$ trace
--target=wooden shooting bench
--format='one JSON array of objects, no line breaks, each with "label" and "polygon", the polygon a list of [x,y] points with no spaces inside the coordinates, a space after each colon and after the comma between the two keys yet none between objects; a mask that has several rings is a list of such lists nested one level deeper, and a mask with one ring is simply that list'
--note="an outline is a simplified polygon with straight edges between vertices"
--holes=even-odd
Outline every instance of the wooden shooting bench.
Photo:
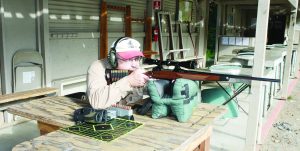
[{"label": "wooden shooting bench", "polygon": [[47,88],[42,88],[31,90],[20,92],[13,93],[4,95],[0,95],[0,104],[8,103],[13,102],[20,100],[22,100],[39,96],[41,96],[49,94],[56,93],[57,91],[57,89],[55,88],[49,88],[45,87]]},{"label": "wooden shooting bench", "polygon": [[[42,132],[47,134],[36,138],[32,140],[24,142],[15,146],[12,150],[25,150],[34,148],[36,150],[107,150],[111,151],[120,150],[136,150],[140,151],[155,150],[209,150],[209,142],[212,130],[212,126],[211,125],[213,120],[223,114],[226,110],[222,107],[206,104],[200,104],[195,110],[190,120],[185,123],[180,123],[171,118],[153,119],[151,117],[147,116],[134,115],[136,121],[144,124],[142,126],[110,142],[105,142],[82,136],[76,135],[59,130],[62,127],[67,127],[75,124],[72,120],[72,116],[75,109],[88,105],[88,102],[85,102],[71,98],[55,96],[57,97],[48,97],[30,101],[29,103],[13,106],[9,108],[9,112],[33,119],[38,120],[39,126]],[[45,124],[42,127],[41,124]]]},{"label": "wooden shooting bench", "polygon": [[55,94],[57,91],[57,89],[55,88],[41,88],[37,89],[20,92],[12,93],[10,94],[0,95],[0,123],[9,123],[13,121],[13,117],[12,115],[7,113],[6,109],[10,106],[27,101],[34,98],[40,97],[51,94]]}]

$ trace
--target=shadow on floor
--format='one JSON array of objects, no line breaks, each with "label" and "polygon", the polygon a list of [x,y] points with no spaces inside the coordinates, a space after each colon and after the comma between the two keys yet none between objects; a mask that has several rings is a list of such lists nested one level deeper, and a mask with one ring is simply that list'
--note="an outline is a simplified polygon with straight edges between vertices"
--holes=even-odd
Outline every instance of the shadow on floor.
[{"label": "shadow on floor", "polygon": [[11,151],[14,146],[22,142],[33,139],[34,138],[40,136],[39,129],[38,129],[36,121],[29,121],[20,124],[5,128],[1,129],[0,130],[0,151]]}]

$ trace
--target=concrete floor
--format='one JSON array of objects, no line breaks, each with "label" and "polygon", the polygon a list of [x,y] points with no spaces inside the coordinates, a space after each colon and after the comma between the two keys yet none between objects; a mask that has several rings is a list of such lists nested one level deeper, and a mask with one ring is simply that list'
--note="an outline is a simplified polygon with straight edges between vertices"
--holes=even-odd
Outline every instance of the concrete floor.
[{"label": "concrete floor", "polygon": [[16,125],[1,129],[0,130],[0,151],[11,151],[14,146],[20,143],[34,138],[40,136],[36,121],[29,121]]},{"label": "concrete floor", "polygon": [[[248,115],[241,110],[239,110],[239,115],[237,118],[225,119],[218,119],[214,121],[213,128],[213,133],[211,139],[211,151],[243,151],[245,146]],[[278,111],[278,106],[284,102],[286,102],[275,98],[272,101],[272,105],[268,111],[263,119],[263,125],[262,136],[260,142],[262,144],[267,141],[268,132],[272,126],[272,124],[276,121],[272,121],[272,119],[275,120],[281,110]],[[249,110],[249,95],[246,91],[238,96],[238,101],[241,106],[247,111]],[[297,85],[295,86],[289,87],[289,97],[292,92],[300,92],[300,84],[297,79],[289,81],[289,85]],[[296,102],[299,98],[294,98]]]},{"label": "concrete floor", "polygon": [[[235,118],[225,118],[227,119],[222,118],[215,120],[214,124],[213,125],[213,132],[211,138],[211,150],[214,151],[241,151],[244,149],[246,134],[246,130],[248,117],[240,108],[239,111],[239,116]],[[249,102],[245,101],[247,99],[241,99],[248,96],[246,92],[242,94],[241,93],[238,99],[239,105],[242,106],[244,110],[248,111],[249,106]]]},{"label": "concrete floor", "polygon": [[300,84],[297,84],[292,93],[287,101],[284,101],[284,104],[280,113],[276,119],[270,130],[268,134],[265,138],[263,144],[259,146],[259,151],[283,151],[281,150],[288,151],[299,151],[300,149],[300,116],[299,118],[300,112],[300,105],[299,101],[300,95]]}]

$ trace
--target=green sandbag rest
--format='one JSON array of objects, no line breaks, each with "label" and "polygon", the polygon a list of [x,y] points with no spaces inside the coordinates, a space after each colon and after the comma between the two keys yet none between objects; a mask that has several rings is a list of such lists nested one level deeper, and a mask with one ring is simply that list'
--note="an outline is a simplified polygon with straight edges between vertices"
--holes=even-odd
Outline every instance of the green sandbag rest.
[{"label": "green sandbag rest", "polygon": [[164,82],[161,82],[161,84],[156,83],[153,81],[149,81],[148,84],[148,89],[150,97],[151,98],[153,102],[152,111],[152,118],[159,118],[167,116],[168,114],[172,112],[175,116],[179,122],[186,122],[191,117],[194,107],[201,101],[197,100],[199,99],[198,95],[199,89],[199,82],[191,81],[193,80],[181,79],[176,79],[176,80],[171,86],[172,94],[170,95],[166,95],[159,92],[160,91],[162,91],[162,87],[167,88],[164,85],[168,84]]}]

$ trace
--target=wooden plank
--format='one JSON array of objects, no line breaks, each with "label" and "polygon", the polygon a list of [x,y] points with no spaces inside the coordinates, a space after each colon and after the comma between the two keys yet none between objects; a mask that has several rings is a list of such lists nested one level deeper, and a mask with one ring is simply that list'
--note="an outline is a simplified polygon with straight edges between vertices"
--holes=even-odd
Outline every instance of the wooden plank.
[{"label": "wooden plank", "polygon": [[75,124],[73,121],[73,113],[76,109],[84,107],[89,106],[89,102],[84,102],[77,99],[65,97],[55,96],[53,97],[46,97],[34,100],[28,102],[15,105],[8,108],[7,111],[13,114],[14,114],[31,119],[57,126],[62,127],[70,126]]},{"label": "wooden plank", "polygon": [[[194,111],[194,113],[189,121],[185,123],[179,123],[173,118],[152,119],[152,117],[135,115],[135,120],[144,124],[142,127],[136,129],[128,134],[122,136],[114,141],[107,143],[102,141],[98,141],[93,139],[60,131],[56,131],[37,138],[31,141],[24,142],[16,146],[13,150],[23,150],[27,148],[32,148],[34,144],[35,149],[41,149],[58,150],[62,148],[70,147],[74,150],[108,150],[112,151],[127,150],[165,150],[192,150],[204,141],[203,144],[208,145],[211,132],[211,124],[214,119],[225,113],[225,109],[221,107],[217,107],[209,104],[200,104]],[[46,119],[50,120],[50,118],[57,121],[55,126],[61,125],[63,126],[75,124],[69,120],[71,120],[72,110],[71,106],[73,106],[73,110],[78,107],[73,104],[75,102],[66,102],[65,97],[49,97],[48,102],[44,99],[33,100],[31,106],[20,106],[19,110],[24,112],[25,108],[31,107],[33,109],[32,114],[33,114],[40,119],[44,119],[41,127],[44,127],[43,132],[51,130],[53,125],[48,122],[44,122]],[[36,113],[39,111],[34,108],[44,108],[48,106],[47,111],[45,108],[44,112],[53,116],[47,116],[40,111],[40,118]],[[42,100],[44,100],[43,103],[54,102],[44,106],[40,106]],[[63,101],[66,106],[61,106]],[[207,148],[210,146],[202,146]],[[62,123],[64,124],[57,124]]]},{"label": "wooden plank", "polygon": [[[178,23],[178,31],[179,45],[179,49],[183,49],[183,43],[182,32],[182,28],[181,23]],[[180,53],[180,59],[183,59],[184,58],[184,54],[182,50]],[[190,28],[189,26],[188,28]]]},{"label": "wooden plank", "polygon": [[143,52],[146,58],[151,58],[152,52],[151,54],[152,48],[152,21],[151,16],[147,16],[146,18],[145,16],[145,22],[146,20],[145,27],[145,33],[144,50]]},{"label": "wooden plank", "polygon": [[121,6],[107,5],[106,2],[102,1],[101,4],[100,9],[100,19],[99,23],[100,29],[100,54],[99,58],[102,59],[106,58],[108,55],[108,23],[107,18],[108,20],[107,13],[108,13],[107,10],[108,9],[115,11],[120,11],[125,12],[124,19],[125,17],[125,36],[128,37],[132,37],[132,26],[131,21],[132,23],[131,12],[131,6],[127,5],[126,7]]},{"label": "wooden plank", "polygon": [[131,21],[134,22],[144,24],[145,23],[145,19],[137,18],[131,18]]},{"label": "wooden plank", "polygon": [[131,9],[130,5],[128,5],[126,6],[125,17],[125,36],[128,37],[132,37],[132,31],[131,16]]},{"label": "wooden plank", "polygon": [[157,52],[152,50],[152,19],[153,10],[152,9],[152,2],[148,1],[147,4],[148,5],[144,15],[145,29],[145,36],[144,47],[145,45],[143,52],[144,56],[147,58],[151,58],[152,55],[155,55],[159,53]]},{"label": "wooden plank", "polygon": [[54,131],[58,130],[60,127],[53,125],[49,124],[39,121],[38,122],[38,126],[40,130],[40,135],[44,135]]},{"label": "wooden plank", "polygon": [[55,93],[57,92],[57,89],[55,88],[39,88],[41,89],[37,89],[26,91],[13,93],[4,95],[0,95],[0,104],[2,104],[18,100],[26,99],[39,96]]},{"label": "wooden plank", "polygon": [[[50,124],[62,127],[73,125],[75,124],[72,119],[73,119],[72,115],[73,115],[74,110],[83,107],[90,106],[88,102],[81,101],[77,99],[59,96],[54,96],[52,97],[46,97],[19,104],[12,106],[7,109],[9,112],[27,118],[36,120]],[[213,112],[215,112],[219,113],[219,111],[225,110],[221,108],[219,109],[212,108],[216,106],[214,106],[206,104],[201,104],[197,110],[195,111],[194,116],[191,117],[191,122],[193,121],[197,121],[199,117],[202,117],[204,113],[208,113],[205,111],[217,110]],[[139,118],[144,118],[144,116],[141,116],[137,115],[134,117]],[[170,119],[169,119],[167,120],[174,121]],[[148,116],[147,119],[149,120]]]},{"label": "wooden plank", "polygon": [[161,20],[161,14],[159,12],[155,12],[155,18],[158,28],[158,39],[159,53],[159,57],[160,61],[163,61],[164,60],[163,53],[163,47],[164,49],[163,44],[162,35],[162,31],[161,27],[162,29]]},{"label": "wooden plank", "polygon": [[[209,139],[211,132],[209,129],[210,125],[215,118],[221,116],[226,110],[222,107],[217,107],[213,105],[200,103],[195,109],[193,114],[189,121],[185,123],[179,123],[174,118],[169,117],[158,119],[153,119],[148,116],[135,115],[135,120],[144,124],[143,126],[109,143],[99,141],[85,137],[71,134],[60,131],[56,131],[37,138],[29,142],[25,142],[15,147],[14,150],[18,150],[26,148],[32,148],[33,143],[36,149],[44,149],[46,148],[56,150],[66,146],[65,145],[71,144],[72,149],[83,150],[93,149],[96,150],[110,150],[114,151],[121,150],[173,150],[179,148],[189,148],[192,150],[203,141]],[[8,111],[18,115],[37,120],[41,123],[42,133],[57,129],[59,127],[64,127],[76,124],[72,120],[72,116],[75,109],[83,107],[85,105],[89,105],[89,103],[70,98],[56,96],[54,97],[49,97],[33,100],[29,102],[13,106],[7,109]]]},{"label": "wooden plank", "polygon": [[197,52],[198,50],[197,55],[195,53],[195,56],[199,56],[203,57],[203,66],[206,67],[206,56],[208,33],[208,26],[209,2],[208,0],[203,0],[198,4],[200,5],[199,14],[201,14],[202,17],[203,15],[202,21],[201,19],[199,28],[195,41],[195,45]]},{"label": "wooden plank", "polygon": [[144,51],[143,54],[146,58],[151,58],[152,55],[156,55],[159,53],[155,51]]},{"label": "wooden plank", "polygon": [[[166,16],[167,18],[167,22],[168,26],[167,24],[169,35],[169,50],[173,50],[174,48],[173,33],[172,22],[171,15],[169,12]],[[171,60],[172,60],[176,59],[174,58],[174,54],[171,54]]]},{"label": "wooden plank", "polygon": [[[176,150],[196,151],[208,151],[209,149],[209,140],[212,133],[212,127],[210,126],[209,125],[207,129],[205,129],[204,133],[202,133],[196,137],[196,135],[194,138],[190,138],[194,140],[188,140],[184,143],[178,148]],[[201,133],[199,132],[198,132],[199,134]]]},{"label": "wooden plank", "polygon": [[[290,75],[291,67],[292,53],[293,49],[294,37],[295,30],[294,30],[296,22],[297,14],[297,10],[295,13],[291,13],[290,16],[290,20],[288,32],[288,42],[287,53],[285,61],[284,69],[283,74],[283,83],[282,90],[281,99],[287,99],[288,97],[288,87]],[[297,4],[298,6],[298,3]]]},{"label": "wooden plank", "polygon": [[107,5],[107,8],[111,10],[118,11],[122,11],[122,12],[126,11],[126,7],[121,6]]},{"label": "wooden plank", "polygon": [[99,23],[100,29],[100,54],[99,58],[102,59],[106,58],[108,54],[108,39],[107,22],[107,6],[105,1],[103,1],[101,2],[100,21],[100,25]]},{"label": "wooden plank", "polygon": [[[264,75],[265,57],[266,45],[267,39],[268,23],[270,3],[270,0],[259,0],[258,3],[256,31],[255,44],[254,63],[252,76],[258,77],[262,77]],[[251,92],[252,90],[250,97],[252,101],[250,101],[249,110],[249,115],[247,123],[248,123],[246,137],[245,149],[243,150],[254,150],[256,149],[257,141],[259,139],[261,127],[258,125],[262,125],[261,108],[262,110],[261,105],[263,93],[262,82],[260,81],[252,81],[251,86]]]},{"label": "wooden plank", "polygon": [[[300,77],[298,77],[298,73],[300,68],[299,66],[300,60],[300,33],[299,34],[299,39],[298,37],[299,41],[298,39],[298,45],[296,50],[297,54],[296,52],[297,56],[294,57],[296,57],[295,70],[295,76],[293,77],[299,78],[300,78]],[[299,32],[300,31],[297,31]]]},{"label": "wooden plank", "polygon": [[[139,150],[148,151],[152,150],[161,151],[169,151],[173,150],[177,148],[176,142],[179,138],[178,135],[173,135],[173,137],[170,136],[169,140],[173,140],[175,142],[173,143],[164,144],[164,142],[159,142],[160,140],[156,140],[160,135],[155,136],[150,139],[143,139],[137,140],[139,139],[129,140],[131,138],[125,139],[130,135],[140,138],[142,138],[136,135],[141,133],[136,132],[140,129],[137,129],[129,134],[122,136],[118,139],[108,143],[85,137],[69,133],[64,132],[59,130],[39,137],[34,139],[30,141],[27,141],[17,145],[13,149],[14,151],[23,150],[29,149],[34,147],[37,150],[64,150],[67,148],[72,148],[72,150],[92,150],[115,151],[125,150],[136,151],[141,151]],[[153,133],[156,134],[158,133]]]}]

